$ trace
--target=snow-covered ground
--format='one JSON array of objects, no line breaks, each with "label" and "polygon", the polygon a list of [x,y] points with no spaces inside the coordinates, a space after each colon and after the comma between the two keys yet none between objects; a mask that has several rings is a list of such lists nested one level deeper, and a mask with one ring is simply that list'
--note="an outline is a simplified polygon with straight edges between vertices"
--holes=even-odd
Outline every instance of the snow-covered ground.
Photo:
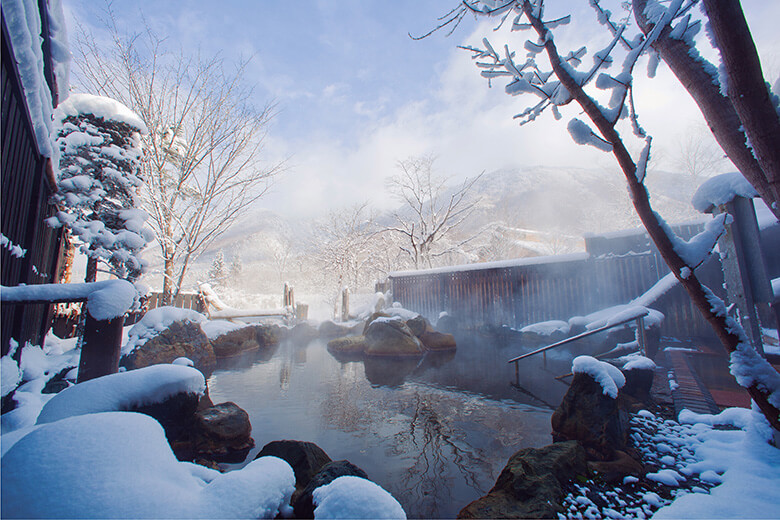
[{"label": "snow-covered ground", "polygon": [[[102,516],[212,517],[271,516],[285,512],[292,488],[290,468],[283,461],[262,459],[227,475],[174,459],[159,423],[143,415],[115,411],[122,401],[149,401],[149,388],[164,393],[175,387],[201,392],[202,379],[189,377],[195,369],[171,365],[153,368],[152,378],[141,369],[82,384],[57,395],[42,393],[47,381],[60,372],[77,369],[79,352],[73,340],[62,340],[49,334],[43,347],[27,345],[22,348],[20,366],[7,356],[2,359],[3,393],[20,381],[15,397],[18,407],[2,416],[2,499],[4,516],[83,516],[85,511]],[[752,518],[775,517],[780,507],[780,450],[770,444],[771,432],[762,415],[751,410],[731,408],[718,415],[699,415],[684,411],[677,421],[663,420],[644,410],[633,417],[631,438],[646,462],[656,468],[642,480],[627,477],[621,486],[606,487],[593,482],[576,484],[565,502],[568,518],[692,518]],[[403,517],[403,511],[388,493],[371,483],[340,479],[320,489],[315,497],[318,518],[382,516]],[[135,339],[161,327],[170,317],[151,315]],[[604,373],[606,366],[579,361],[575,371]],[[604,391],[621,386],[619,374],[610,372]],[[89,398],[91,384],[102,398]],[[60,413],[63,408],[82,410],[75,413]],[[116,378],[113,390],[103,387]],[[42,415],[43,408],[59,411]]]},{"label": "snow-covered ground", "polygon": [[780,507],[780,496],[777,491],[780,480],[780,449],[769,445],[771,433],[763,416],[748,409],[730,408],[717,415],[700,415],[684,410],[677,421],[662,419],[645,410],[632,417],[631,439],[642,455],[644,463],[658,468],[641,479],[626,477],[621,486],[605,486],[594,481],[574,485],[564,502],[566,513],[559,518],[593,519],[608,518],[776,518]]}]

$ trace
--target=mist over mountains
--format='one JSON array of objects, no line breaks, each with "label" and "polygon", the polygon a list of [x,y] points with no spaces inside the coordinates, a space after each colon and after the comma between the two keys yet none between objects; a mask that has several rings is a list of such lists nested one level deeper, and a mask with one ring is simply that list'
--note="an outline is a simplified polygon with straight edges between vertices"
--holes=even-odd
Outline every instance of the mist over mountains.
[{"label": "mist over mountains", "polygon": [[[621,172],[599,168],[563,168],[536,166],[486,172],[474,185],[469,197],[477,202],[469,217],[457,230],[458,237],[476,237],[470,243],[472,254],[452,261],[457,263],[571,252],[583,249],[582,235],[589,233],[596,234],[635,228],[641,225],[633,210]],[[203,280],[217,252],[222,251],[227,263],[239,256],[244,272],[252,274],[246,284],[273,288],[287,278],[295,278],[294,263],[302,270],[300,258],[315,253],[322,223],[328,218],[324,215],[319,219],[291,219],[262,208],[262,199],[192,264],[190,281]],[[672,224],[700,218],[689,202],[699,182],[689,175],[653,170],[648,176],[647,183],[654,208]],[[390,227],[395,221],[393,210],[374,214],[379,227]],[[453,182],[449,194],[461,186]],[[403,217],[405,211],[400,207],[396,212]],[[491,257],[485,257],[485,248],[489,248]]]}]

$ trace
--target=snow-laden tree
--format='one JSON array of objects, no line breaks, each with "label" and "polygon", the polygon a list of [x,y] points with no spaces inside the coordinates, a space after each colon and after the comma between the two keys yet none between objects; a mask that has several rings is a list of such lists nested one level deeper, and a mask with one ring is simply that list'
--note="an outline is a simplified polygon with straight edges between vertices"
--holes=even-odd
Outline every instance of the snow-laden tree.
[{"label": "snow-laden tree", "polygon": [[433,166],[435,159],[431,156],[410,157],[398,163],[399,173],[389,180],[388,189],[404,205],[393,214],[397,224],[389,229],[405,238],[401,248],[410,258],[415,269],[432,266],[435,258],[457,252],[469,239],[454,242],[450,241],[454,230],[471,214],[477,202],[471,196],[471,190],[481,174],[472,179],[467,179],[457,188],[448,190],[447,177],[435,175]]},{"label": "snow-laden tree", "polygon": [[224,257],[223,251],[219,250],[215,255],[214,259],[208,273],[209,280],[212,285],[221,285],[227,274],[227,269]]},{"label": "snow-laden tree", "polygon": [[252,104],[252,90],[243,85],[247,62],[239,62],[232,72],[219,55],[207,57],[192,52],[167,50],[167,39],[157,36],[149,26],[141,28],[140,34],[123,34],[109,9],[105,26],[111,45],[101,45],[92,34],[82,30],[78,35],[75,50],[76,82],[86,90],[106,95],[121,101],[139,114],[150,131],[144,138],[146,153],[143,164],[146,181],[144,204],[150,215],[150,224],[156,233],[163,264],[163,300],[167,302],[178,293],[191,262],[203,252],[257,200],[267,191],[269,181],[281,170],[280,164],[264,165],[261,161],[263,138],[272,113],[271,105],[258,108]]},{"label": "snow-laden tree", "polygon": [[230,263],[228,271],[230,279],[230,285],[237,286],[240,282],[240,277],[243,272],[243,265],[241,257],[240,252],[236,251],[233,255]]},{"label": "snow-laden tree", "polygon": [[94,281],[99,261],[108,264],[111,274],[133,281],[143,272],[147,262],[140,257],[140,253],[153,237],[152,230],[143,227],[148,215],[140,208],[137,194],[143,185],[141,167],[143,156],[140,135],[148,131],[139,117],[122,104],[113,99],[85,94],[73,94],[54,111],[54,121],[59,157],[57,176],[58,190],[53,197],[60,210],[55,217],[48,219],[49,224],[56,227],[65,225],[82,244],[82,250],[88,257],[86,281]]},{"label": "snow-laden tree", "polygon": [[[776,432],[780,431],[780,374],[752,348],[740,324],[727,314],[725,305],[697,278],[695,270],[711,252],[729,217],[724,213],[713,219],[703,233],[686,242],[678,238],[651,206],[644,183],[652,140],[641,126],[634,104],[633,74],[641,56],[650,55],[650,73],[654,73],[659,54],[692,93],[702,86],[709,99],[696,98],[720,144],[776,215],[780,214],[777,189],[780,147],[780,120],[775,97],[764,80],[756,51],[738,1],[703,0],[703,14],[696,11],[697,0],[675,0],[662,4],[652,0],[636,0],[619,4],[629,10],[616,19],[598,0],[590,0],[597,19],[611,35],[606,46],[593,53],[590,61],[585,46],[569,51],[559,49],[555,36],[556,30],[572,21],[571,15],[550,19],[544,15],[544,0],[467,0],[450,12],[439,27],[458,24],[467,14],[494,17],[514,31],[527,31],[533,36],[525,42],[523,56],[507,45],[496,49],[486,37],[480,47],[469,47],[483,76],[491,80],[506,78],[506,93],[535,99],[517,118],[523,123],[530,122],[549,109],[557,119],[563,118],[562,107],[575,103],[577,110],[566,126],[573,141],[612,154],[623,172],[634,208],[667,265],[712,327],[731,357],[731,371],[740,385],[744,386]],[[695,47],[693,37],[705,23],[722,59],[720,70],[703,60]],[[628,150],[631,138],[641,142],[641,152],[633,154]],[[642,30],[631,31],[632,13]]]},{"label": "snow-laden tree", "polygon": [[377,235],[375,219],[366,202],[346,208],[331,211],[325,220],[316,226],[316,249],[315,256],[320,269],[327,300],[333,307],[335,317],[342,289],[347,288],[354,293],[370,284],[375,274],[374,262],[375,258],[374,240]]}]

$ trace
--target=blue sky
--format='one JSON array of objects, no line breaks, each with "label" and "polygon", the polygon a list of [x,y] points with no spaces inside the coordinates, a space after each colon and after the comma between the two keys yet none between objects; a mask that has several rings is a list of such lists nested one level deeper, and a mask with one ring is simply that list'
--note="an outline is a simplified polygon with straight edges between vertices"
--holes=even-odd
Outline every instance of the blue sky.
[{"label": "blue sky", "polygon": [[[248,1],[155,1],[113,2],[118,21],[130,31],[141,28],[141,12],[158,33],[167,35],[171,43],[210,54],[219,51],[229,60],[253,55],[245,80],[255,87],[259,106],[272,99],[280,109],[267,138],[268,159],[289,157],[289,170],[261,204],[287,215],[311,216],[324,211],[368,200],[383,209],[395,204],[385,196],[385,179],[395,171],[396,161],[421,153],[436,154],[438,170],[457,179],[500,168],[539,165],[615,168],[611,157],[571,143],[564,125],[548,117],[520,128],[511,118],[525,107],[525,102],[505,96],[501,84],[489,90],[465,51],[455,49],[461,43],[477,44],[484,35],[497,43],[505,38],[521,43],[525,37],[495,35],[488,24],[469,19],[448,39],[441,32],[416,42],[407,35],[427,32],[456,1],[393,0],[389,1],[354,0]],[[655,136],[659,157],[671,156],[675,141],[702,121],[696,109],[668,71],[663,70],[653,82],[637,80],[643,122]],[[742,2],[760,49],[765,69],[773,82],[780,71],[780,38],[772,20],[780,19],[780,2],[761,0]],[[63,0],[69,20],[96,27],[102,4],[95,0]],[[604,39],[600,31],[578,23],[566,29],[559,41],[596,50],[595,40]],[[588,10],[580,12],[583,19],[593,19]]]}]

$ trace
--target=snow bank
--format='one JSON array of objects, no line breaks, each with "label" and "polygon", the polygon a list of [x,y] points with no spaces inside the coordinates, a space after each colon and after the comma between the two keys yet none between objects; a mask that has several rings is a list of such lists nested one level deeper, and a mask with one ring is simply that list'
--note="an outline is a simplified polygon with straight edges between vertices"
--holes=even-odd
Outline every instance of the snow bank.
[{"label": "snow bank", "polygon": [[732,172],[715,176],[704,182],[697,190],[692,199],[692,204],[696,210],[704,213],[711,212],[713,208],[729,202],[737,196],[749,198],[757,197],[758,195],[755,189],[744,177],[740,172]]},{"label": "snow bank", "polygon": [[97,282],[72,284],[40,284],[11,287],[0,286],[0,299],[5,302],[16,302],[29,300],[50,301],[87,301],[87,308],[91,316],[98,320],[108,320],[121,316],[133,306],[138,295],[134,285],[124,280],[109,280]]},{"label": "snow bank", "polygon": [[559,320],[548,320],[550,321],[539,322],[523,327],[519,332],[526,333],[531,333],[545,336],[549,336],[557,332],[568,334],[570,330],[570,326],[567,322]]},{"label": "snow bank", "polygon": [[[1,416],[2,441],[5,446],[8,433],[33,425],[45,403],[56,395],[42,392],[48,380],[65,369],[74,367],[65,378],[75,380],[80,355],[80,351],[76,349],[76,339],[63,340],[48,332],[43,348],[27,344],[21,351],[21,365],[17,365],[12,356],[18,347],[14,342],[8,355],[2,358],[3,370],[8,370],[8,375],[3,371],[2,378],[4,396],[7,392],[5,384],[9,386],[8,393],[16,388],[13,398],[16,404],[15,408]],[[17,371],[18,379],[14,376],[14,365]]]},{"label": "snow bank", "polygon": [[629,358],[623,365],[621,369],[623,372],[633,370],[653,370],[656,368],[656,364],[649,358],[639,355],[631,355],[625,357]]},{"label": "snow bank", "polygon": [[2,457],[2,504],[4,517],[47,518],[274,518],[289,500],[294,488],[294,473],[287,463],[275,457],[264,457],[253,461],[243,469],[224,474],[197,465],[176,460],[159,423],[146,415],[126,412],[110,412],[72,417],[37,427],[18,440]]},{"label": "snow bank", "polygon": [[632,302],[628,304],[618,305],[597,311],[585,316],[577,316],[570,318],[568,322],[570,326],[584,326],[588,330],[592,330],[613,325],[624,320],[629,320],[644,315],[644,327],[648,328],[654,325],[659,325],[665,316],[660,312]]},{"label": "snow bank", "polygon": [[393,302],[392,306],[385,309],[384,308],[384,312],[394,317],[398,317],[403,320],[407,320],[412,319],[420,315],[419,313],[411,311],[402,307],[402,305],[398,302]]},{"label": "snow bank", "polygon": [[37,423],[42,424],[60,420],[67,417],[102,412],[127,410],[133,407],[161,402],[178,393],[195,393],[201,395],[205,392],[205,382],[203,374],[196,369],[187,366],[167,364],[161,364],[130,371],[113,374],[86,381],[68,388],[55,395],[41,410]]},{"label": "snow bank", "polygon": [[[682,518],[776,518],[778,510],[778,498],[777,491],[780,484],[780,449],[769,445],[767,437],[768,424],[760,414],[746,409],[733,408],[716,415],[699,415],[684,410],[680,415],[681,422],[691,423],[700,432],[689,441],[688,447],[694,451],[697,461],[680,470],[685,474],[700,474],[701,479],[720,483],[706,494],[692,493],[677,497],[671,504],[657,511],[653,518],[663,519]],[[708,425],[727,424],[741,428],[740,430],[715,430]]]},{"label": "snow bank", "polygon": [[314,513],[315,519],[406,519],[406,515],[400,504],[386,491],[376,484],[368,480],[353,476],[342,476],[325,485],[313,490],[313,501],[316,506]]},{"label": "snow bank", "polygon": [[609,363],[600,361],[590,356],[579,356],[573,359],[572,370],[572,374],[583,373],[589,375],[594,378],[596,382],[600,384],[603,390],[603,394],[615,399],[618,394],[618,390],[625,385],[625,377],[619,369]]},{"label": "snow bank", "polygon": [[168,306],[163,306],[148,311],[139,322],[134,325],[128,332],[128,340],[122,347],[122,355],[130,353],[136,347],[144,344],[145,342],[154,337],[167,328],[175,321],[189,321],[195,323],[204,324],[207,320],[206,316],[194,310],[177,308]]},{"label": "snow bank", "polygon": [[226,320],[206,320],[200,324],[203,331],[210,340],[214,340],[220,336],[237,329],[249,326],[250,324],[233,322]]},{"label": "snow bank", "polygon": [[81,93],[73,93],[67,99],[59,104],[54,112],[54,120],[61,125],[63,120],[70,116],[74,117],[84,114],[91,114],[98,118],[103,118],[104,120],[124,123],[134,128],[143,134],[148,134],[148,128],[140,117],[122,103],[111,98]]}]

